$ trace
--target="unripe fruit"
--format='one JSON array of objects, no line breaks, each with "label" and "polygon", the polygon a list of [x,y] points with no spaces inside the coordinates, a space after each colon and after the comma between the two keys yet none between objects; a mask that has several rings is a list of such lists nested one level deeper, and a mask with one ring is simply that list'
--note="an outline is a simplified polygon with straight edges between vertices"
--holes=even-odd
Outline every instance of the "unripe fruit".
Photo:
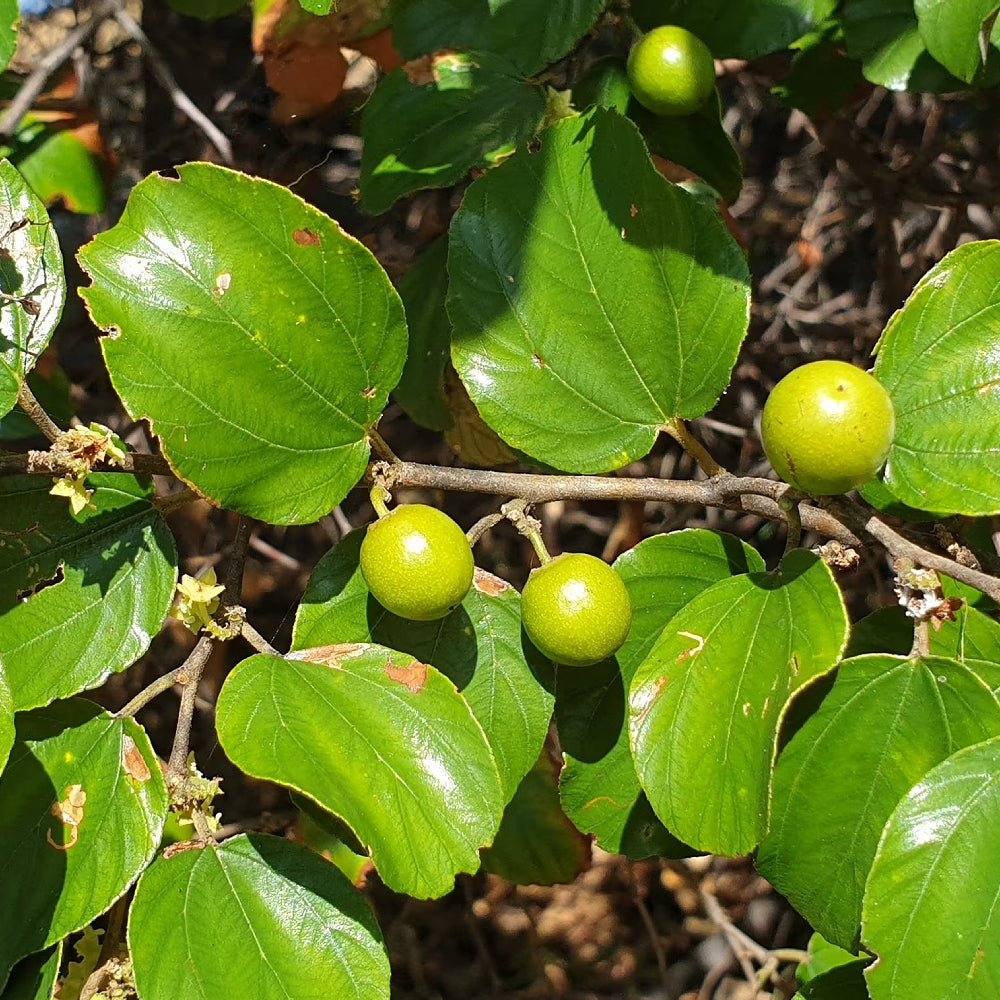
[{"label": "unripe fruit", "polygon": [[458,524],[440,510],[421,504],[407,504],[396,508],[369,526],[360,550],[361,573],[372,595],[393,614],[413,620],[426,621],[442,618],[461,603],[471,587],[474,570],[474,559],[468,539]]},{"label": "unripe fruit", "polygon": [[631,624],[632,610],[629,594],[621,578],[613,568],[598,558],[587,554],[566,553],[532,571],[522,593],[521,612],[523,626],[530,640],[544,655],[558,663],[573,666],[588,666],[613,655],[626,639]]},{"label": "unripe fruit", "polygon": [[680,26],[665,25],[656,28],[640,38],[631,49],[627,63],[627,71],[633,93],[639,103],[658,115],[669,116],[682,116],[692,114],[705,103],[715,86],[715,73],[713,57],[707,46],[695,35]]},{"label": "unripe fruit", "polygon": [[844,493],[863,485],[874,477],[885,463],[893,438],[895,426],[893,404],[887,391],[873,376],[848,363],[829,360],[806,364],[789,373],[775,387],[764,406],[761,423],[761,436],[766,456],[779,476],[791,485],[814,495],[831,495]]}]

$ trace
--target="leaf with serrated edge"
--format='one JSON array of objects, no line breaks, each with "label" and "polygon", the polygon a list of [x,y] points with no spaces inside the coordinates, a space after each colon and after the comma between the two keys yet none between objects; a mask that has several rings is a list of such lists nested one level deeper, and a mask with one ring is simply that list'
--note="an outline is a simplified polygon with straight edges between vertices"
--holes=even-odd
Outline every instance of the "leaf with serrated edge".
[{"label": "leaf with serrated edge", "polygon": [[440,896],[452,888],[456,873],[475,871],[479,865],[478,849],[492,841],[500,822],[504,801],[498,770],[483,731],[450,680],[414,657],[371,644],[356,643],[295,652],[287,659],[260,654],[243,661],[229,675],[218,698],[217,722],[220,741],[230,759],[249,774],[277,781],[303,793],[346,822],[370,854],[383,881],[397,891],[420,897]]},{"label": "leaf with serrated edge", "polygon": [[133,189],[121,221],[80,250],[79,259],[94,283],[82,291],[96,325],[112,332],[100,341],[112,382],[132,417],[149,419],[176,474],[220,505],[273,523],[306,523],[317,519],[342,500],[363,474],[370,453],[366,434],[381,413],[400,374],[406,351],[405,321],[400,300],[372,253],[329,218],[286,188],[210,164],[192,163],[178,167],[179,181],[153,174]]},{"label": "leaf with serrated edge", "polygon": [[616,560],[614,564],[626,586],[632,602],[633,618],[628,638],[612,660],[584,671],[559,671],[556,714],[565,763],[559,783],[562,806],[582,831],[594,833],[601,848],[633,857],[678,853],[678,845],[653,815],[639,783],[628,742],[625,696],[634,674],[673,615],[709,585],[738,573],[764,570],[764,563],[754,549],[732,536],[702,529],[690,529],[646,538]]},{"label": "leaf with serrated edge", "polygon": [[999,737],[960,750],[928,773],[899,804],[885,827],[865,890],[862,940],[879,958],[865,973],[872,1000],[994,1000],[1000,993],[1000,888],[1000,825],[995,821],[1000,809]]},{"label": "leaf with serrated edge", "polygon": [[128,940],[138,991],[143,1000],[203,1000],[207,997],[243,997],[264,1000],[387,1000],[389,993],[389,964],[378,926],[366,900],[335,867],[301,845],[261,834],[240,835],[218,846],[169,851],[149,868],[139,881],[129,917]]},{"label": "leaf with serrated edge", "polygon": [[778,726],[789,698],[813,679],[831,670],[838,660],[847,640],[848,622],[842,596],[827,565],[807,550],[792,550],[773,574],[757,573],[728,578],[707,588],[673,617],[633,679],[629,697],[630,740],[640,780],[656,814],[675,835],[696,849],[736,855],[751,850],[765,833],[768,794]]},{"label": "leaf with serrated edge", "polygon": [[[15,404],[20,387],[48,343],[61,315],[65,297],[65,279],[58,239],[44,206],[14,166],[8,160],[0,160],[0,290],[8,299],[0,302],[0,417],[10,411]],[[0,54],[3,49],[4,13],[0,9]]]},{"label": "leaf with serrated edge", "polygon": [[613,111],[595,107],[588,115],[561,120],[470,187],[450,229],[448,312],[453,325],[452,360],[482,417],[509,445],[558,469],[591,473],[617,468],[648,453],[663,426],[679,417],[698,417],[713,407],[726,386],[750,317],[746,259],[716,213],[656,173],[636,126]]},{"label": "leaf with serrated edge", "polygon": [[[145,732],[132,719],[116,719],[90,701],[73,699],[17,716],[17,739],[0,782],[0,871],[0,982],[15,961],[85,926],[123,894],[155,855],[167,810],[167,792],[157,760]],[[125,770],[124,754],[140,754],[149,773],[142,781]]]},{"label": "leaf with serrated edge", "polygon": [[996,348],[996,329],[1000,319],[1000,240],[965,244],[949,254],[923,277],[905,304],[890,320],[878,344],[874,374],[892,396],[897,428],[885,470],[887,485],[901,501],[921,509],[973,515],[1000,513],[1000,352]]},{"label": "leaf with serrated edge", "polygon": [[774,773],[770,830],[758,849],[757,868],[828,941],[857,953],[863,893],[882,829],[899,800],[934,766],[961,747],[1000,734],[1000,705],[976,674],[954,660],[937,657],[916,660],[886,655],[870,655],[844,661],[819,709],[797,731],[780,756]]}]

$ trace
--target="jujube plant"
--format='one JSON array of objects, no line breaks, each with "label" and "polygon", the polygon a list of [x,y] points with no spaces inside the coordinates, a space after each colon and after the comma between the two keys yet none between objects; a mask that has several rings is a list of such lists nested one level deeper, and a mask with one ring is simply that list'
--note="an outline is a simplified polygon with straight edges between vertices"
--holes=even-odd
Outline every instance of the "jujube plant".
[{"label": "jujube plant", "polygon": [[685,116],[693,113],[704,105],[715,85],[715,68],[711,52],[701,39],[685,28],[673,25],[662,25],[643,35],[632,48],[628,56],[627,71],[634,96],[644,107],[661,116]]}]

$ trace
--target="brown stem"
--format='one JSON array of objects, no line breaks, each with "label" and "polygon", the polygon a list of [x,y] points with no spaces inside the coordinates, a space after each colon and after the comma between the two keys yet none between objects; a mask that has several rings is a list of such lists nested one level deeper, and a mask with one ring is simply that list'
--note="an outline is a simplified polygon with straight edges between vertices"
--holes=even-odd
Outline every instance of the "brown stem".
[{"label": "brown stem", "polygon": [[49,416],[28,387],[25,381],[20,386],[17,397],[18,404],[25,413],[50,442],[54,442],[61,435],[62,431]]},{"label": "brown stem", "polygon": [[[47,451],[32,451],[25,454],[14,454],[0,455],[0,476],[27,474],[57,476],[76,475],[76,471],[64,458],[53,455]],[[112,465],[106,461],[95,463],[92,472],[123,472],[161,475],[177,478],[175,474],[163,456],[134,452],[127,452],[122,465]]]},{"label": "brown stem", "polygon": [[188,668],[188,659],[183,664],[166,674],[162,675],[133,697],[125,706],[115,713],[115,718],[126,718],[133,717],[152,700],[160,694],[185,681],[185,672]]},{"label": "brown stem", "polygon": [[250,624],[244,620],[241,625],[240,633],[245,640],[258,652],[276,656],[282,656],[281,652],[274,647],[255,629]]},{"label": "brown stem", "polygon": [[168,764],[168,771],[175,779],[179,779],[186,773],[191,731],[198,688],[202,674],[216,642],[211,636],[202,635],[185,662],[185,678],[173,744]]}]

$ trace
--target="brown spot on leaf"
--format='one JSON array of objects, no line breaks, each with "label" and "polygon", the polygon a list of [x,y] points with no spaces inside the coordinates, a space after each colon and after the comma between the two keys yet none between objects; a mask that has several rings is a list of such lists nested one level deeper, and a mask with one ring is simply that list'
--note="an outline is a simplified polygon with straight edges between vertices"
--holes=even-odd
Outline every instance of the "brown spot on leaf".
[{"label": "brown spot on leaf", "polygon": [[316,246],[321,244],[321,240],[318,234],[308,229],[296,229],[293,233],[293,241],[300,246]]},{"label": "brown spot on leaf", "polygon": [[126,773],[135,780],[143,783],[149,780],[151,776],[150,769],[131,736],[124,735],[122,745],[122,766]]},{"label": "brown spot on leaf", "polygon": [[544,359],[537,353],[532,353],[532,363],[538,368],[544,368],[548,366]]},{"label": "brown spot on leaf", "polygon": [[601,803],[608,803],[615,807],[621,808],[621,803],[609,796],[599,796],[590,800],[582,806],[584,811]]},{"label": "brown spot on leaf", "polygon": [[338,667],[342,660],[358,655],[369,649],[371,644],[367,643],[339,643],[313,647],[303,650],[293,651],[287,654],[287,659],[308,662],[325,664],[332,667]]},{"label": "brown spot on leaf", "polygon": [[676,658],[676,662],[679,663],[700,653],[705,648],[705,641],[702,636],[692,633],[684,631],[678,631],[678,635],[683,636],[693,641],[695,645],[688,649],[681,652]]},{"label": "brown spot on leaf", "polygon": [[474,573],[473,587],[481,593],[495,597],[505,592],[513,589],[511,585],[504,580],[476,566]]},{"label": "brown spot on leaf", "polygon": [[377,388],[374,386],[370,386],[365,388],[362,392],[362,396],[367,399],[372,399],[376,396],[377,392]]},{"label": "brown spot on leaf", "polygon": [[631,217],[635,218],[639,214],[639,210],[638,206],[634,203],[630,204],[630,213]]},{"label": "brown spot on leaf", "polygon": [[422,86],[435,82],[436,78],[434,67],[433,56],[429,54],[404,63],[401,68],[411,83],[418,86]]},{"label": "brown spot on leaf", "polygon": [[57,843],[53,838],[50,830],[45,831],[47,842],[54,848],[61,851],[67,850],[74,846],[78,839],[78,828],[84,817],[84,806],[88,797],[80,784],[73,784],[66,787],[66,796],[63,800],[55,802],[51,808],[51,814],[65,826],[69,828],[69,837],[64,843]]},{"label": "brown spot on leaf", "polygon": [[401,683],[413,694],[419,693],[426,682],[428,669],[427,665],[415,659],[404,665],[397,664],[390,657],[385,664],[385,673],[391,680]]},{"label": "brown spot on leaf", "polygon": [[527,150],[529,154],[534,154],[541,150],[542,146],[542,140],[536,137],[530,140],[527,145]]}]

